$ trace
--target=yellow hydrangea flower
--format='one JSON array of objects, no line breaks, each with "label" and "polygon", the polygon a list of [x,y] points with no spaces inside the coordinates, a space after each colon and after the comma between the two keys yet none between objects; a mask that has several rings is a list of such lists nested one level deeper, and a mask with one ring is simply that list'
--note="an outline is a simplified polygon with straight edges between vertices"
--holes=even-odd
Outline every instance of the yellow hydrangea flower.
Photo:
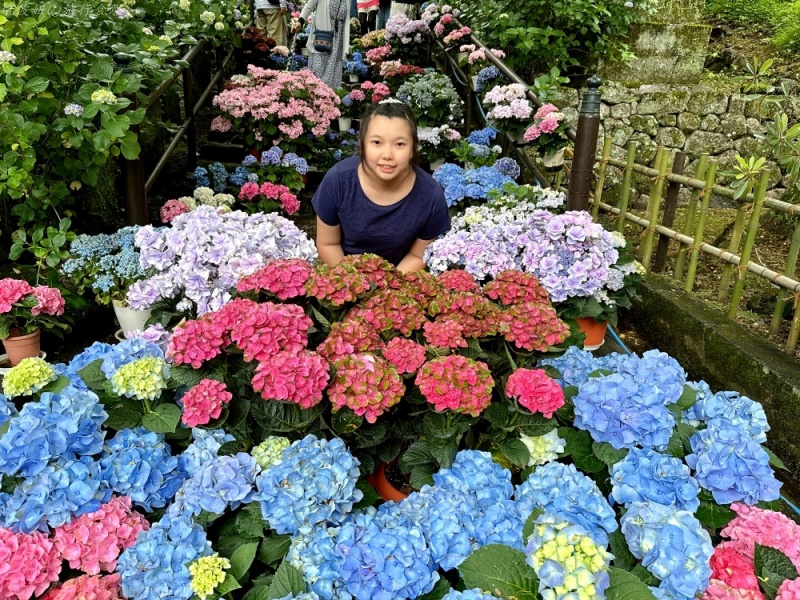
[{"label": "yellow hydrangea flower", "polygon": [[24,359],[7,373],[3,379],[3,392],[8,399],[23,395],[30,395],[38,391],[58,377],[53,367],[44,360],[36,356]]},{"label": "yellow hydrangea flower", "polygon": [[192,577],[190,584],[192,590],[201,600],[205,600],[209,595],[213,594],[216,587],[224,581],[226,576],[226,569],[229,569],[231,565],[227,558],[221,557],[216,553],[208,556],[200,558],[194,562],[188,567]]}]

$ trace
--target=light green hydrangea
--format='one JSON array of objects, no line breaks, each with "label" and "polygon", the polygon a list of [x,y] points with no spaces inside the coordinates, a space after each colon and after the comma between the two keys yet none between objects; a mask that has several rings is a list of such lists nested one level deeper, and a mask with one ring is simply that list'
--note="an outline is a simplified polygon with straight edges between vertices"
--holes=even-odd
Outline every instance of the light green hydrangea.
[{"label": "light green hydrangea", "polygon": [[8,399],[23,395],[30,395],[38,391],[58,377],[53,367],[44,360],[36,356],[24,359],[7,373],[3,379],[3,392]]},{"label": "light green hydrangea", "polygon": [[225,29],[225,26],[223,22],[217,21],[214,25],[216,31],[221,31]]},{"label": "light green hydrangea", "polygon": [[189,11],[191,6],[190,1],[191,0],[180,0],[179,3],[179,8],[184,11]]},{"label": "light green hydrangea", "polygon": [[536,437],[530,437],[522,433],[520,439],[529,450],[530,456],[528,467],[533,466],[542,465],[557,459],[560,453],[564,452],[565,446],[565,440],[559,437],[557,429],[555,429],[544,435]]},{"label": "light green hydrangea", "polygon": [[205,600],[209,596],[213,594],[216,587],[224,581],[226,576],[226,569],[230,569],[231,565],[229,560],[215,553],[209,556],[201,557],[188,566],[192,577],[190,584],[192,590],[201,600]]},{"label": "light green hydrangea", "polygon": [[215,13],[209,11],[205,11],[200,14],[200,19],[204,24],[208,26],[214,23],[216,19]]},{"label": "light green hydrangea", "polygon": [[108,90],[102,89],[98,89],[91,94],[91,101],[95,103],[113,105],[117,103],[117,96]]},{"label": "light green hydrangea", "polygon": [[152,356],[147,356],[120,367],[112,376],[110,381],[114,392],[120,395],[141,400],[156,400],[166,388],[166,380],[168,376],[168,369],[164,359]]},{"label": "light green hydrangea", "polygon": [[291,444],[288,438],[276,436],[270,436],[260,444],[254,447],[252,451],[252,455],[260,467],[265,470],[281,461],[281,457],[283,450]]},{"label": "light green hydrangea", "polygon": [[198,201],[203,204],[208,204],[213,199],[214,195],[214,191],[208,187],[202,186],[196,188],[193,193],[194,198]]}]

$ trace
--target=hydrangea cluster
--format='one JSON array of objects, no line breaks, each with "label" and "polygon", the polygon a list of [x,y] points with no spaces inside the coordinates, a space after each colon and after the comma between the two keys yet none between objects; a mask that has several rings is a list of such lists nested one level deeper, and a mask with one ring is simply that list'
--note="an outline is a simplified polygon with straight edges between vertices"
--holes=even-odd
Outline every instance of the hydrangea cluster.
[{"label": "hydrangea cluster", "polygon": [[477,416],[491,403],[491,398],[494,382],[487,364],[459,355],[449,355],[430,360],[420,369],[415,379],[415,383],[425,398],[438,411],[452,410],[456,412]]},{"label": "hydrangea cluster", "polygon": [[55,530],[52,538],[60,555],[69,562],[70,568],[79,570],[90,575],[98,575],[102,571],[111,572],[115,570],[119,554],[134,543],[139,532],[147,530],[150,525],[143,516],[131,509],[131,499],[126,497],[114,497],[94,512],[83,515],[63,525]]},{"label": "hydrangea cluster", "polygon": [[446,271],[438,276],[439,283],[447,290],[458,292],[480,293],[481,289],[474,277],[469,273],[461,269],[451,269]]},{"label": "hydrangea cluster", "polygon": [[410,19],[405,14],[399,13],[390,18],[386,24],[386,30],[384,34],[384,38],[387,42],[392,40],[395,44],[406,45],[416,45],[425,42],[428,38],[430,32],[427,23],[422,20],[414,20]]},{"label": "hydrangea cluster", "polygon": [[455,206],[467,197],[477,200],[488,199],[491,192],[499,192],[505,183],[513,183],[513,178],[506,173],[493,166],[484,166],[472,169],[465,169],[453,163],[445,163],[433,173],[434,179],[444,188],[445,196],[448,206]]},{"label": "hydrangea cluster", "polygon": [[281,461],[282,452],[292,444],[288,438],[277,436],[270,436],[262,442],[253,448],[251,453],[262,470],[267,470],[273,465]]},{"label": "hydrangea cluster", "polygon": [[288,304],[275,304],[267,302],[253,305],[251,310],[234,323],[230,335],[231,340],[243,352],[245,361],[265,361],[272,358],[279,351],[298,352],[304,348],[308,342],[307,333],[313,322],[305,314],[301,306]]},{"label": "hydrangea cluster", "polygon": [[575,466],[556,462],[550,462],[542,466],[537,467],[530,477],[517,488],[514,495],[521,514],[524,520],[538,507],[565,520],[582,526],[595,541],[604,546],[608,546],[608,535],[618,528],[615,513],[593,480],[577,470]]},{"label": "hydrangea cluster", "polygon": [[385,359],[370,353],[361,353],[347,356],[334,363],[336,371],[333,381],[327,391],[328,397],[335,411],[345,406],[351,409],[357,416],[362,416],[370,423],[375,423],[380,415],[400,401],[405,392],[405,386],[396,369]]},{"label": "hydrangea cluster", "polygon": [[541,285],[536,277],[530,274],[513,269],[500,272],[492,280],[483,286],[483,291],[486,296],[507,306],[511,305],[531,302],[538,303],[549,303],[549,296],[547,290]]},{"label": "hydrangea cluster", "polygon": [[426,322],[425,313],[421,305],[412,297],[405,294],[403,290],[389,289],[382,289],[375,292],[360,305],[352,309],[348,314],[347,319],[354,318],[363,320],[379,332],[397,331],[409,337],[413,331],[422,328]]},{"label": "hydrangea cluster", "polygon": [[561,453],[565,450],[566,441],[558,436],[558,429],[554,429],[548,433],[540,436],[531,437],[524,434],[520,434],[520,440],[525,445],[529,452],[530,456],[527,466],[535,466],[545,464],[557,459]]},{"label": "hydrangea cluster", "polygon": [[321,403],[323,392],[329,381],[329,366],[326,360],[317,353],[306,350],[295,352],[282,351],[274,354],[268,361],[260,362],[252,379],[253,389],[261,394],[265,400],[277,400],[293,402],[305,410]]},{"label": "hydrangea cluster", "polygon": [[451,590],[443,596],[441,600],[494,600],[497,598],[490,594],[485,593],[478,588],[461,591]]},{"label": "hydrangea cluster", "polygon": [[333,323],[327,337],[321,345],[317,348],[317,352],[327,360],[332,363],[351,354],[370,352],[383,348],[383,342],[376,330],[362,319],[358,318],[349,318],[344,321],[337,321]]},{"label": "hydrangea cluster", "polygon": [[500,331],[505,339],[519,348],[531,351],[546,352],[550,351],[552,346],[556,346],[569,337],[569,327],[560,319],[551,304],[544,302],[525,302],[508,306],[500,315]]},{"label": "hydrangea cluster", "polygon": [[231,401],[233,395],[228,391],[224,382],[208,379],[203,379],[194,386],[181,397],[180,401],[183,406],[183,412],[181,418],[182,422],[189,427],[208,424],[211,420],[219,417],[224,406]]},{"label": "hydrangea cluster", "polygon": [[235,439],[233,436],[221,429],[211,430],[192,428],[192,443],[178,456],[179,467],[188,477],[192,477],[205,463],[217,457],[218,452],[222,445]]},{"label": "hydrangea cluster", "polygon": [[558,370],[561,376],[557,379],[562,387],[573,386],[580,386],[590,380],[589,374],[598,369],[599,365],[592,353],[576,346],[569,346],[561,356],[553,358],[546,358],[538,360],[538,365],[542,367],[546,366],[550,366]]},{"label": "hydrangea cluster", "polygon": [[533,108],[527,97],[527,90],[526,86],[516,83],[505,85],[498,85],[489,90],[484,97],[484,103],[490,107],[485,116],[492,122],[500,124],[496,127],[502,129],[511,129],[525,125],[533,113]]},{"label": "hydrangea cluster", "polygon": [[128,293],[128,301],[133,309],[147,308],[156,301],[183,296],[194,303],[198,314],[216,310],[231,300],[231,291],[241,277],[252,274],[273,259],[288,258],[316,259],[316,252],[313,242],[290,221],[275,214],[260,214],[248,215],[240,211],[222,213],[209,206],[200,206],[195,210],[175,218],[167,229],[161,230],[148,226],[142,227],[136,235],[136,244],[140,249],[140,260],[143,267],[154,270],[155,274],[132,285]]},{"label": "hydrangea cluster", "polygon": [[254,499],[259,501],[263,516],[278,533],[308,533],[315,527],[326,523],[333,524],[340,523],[364,494],[354,486],[359,476],[359,461],[352,456],[341,439],[321,440],[309,435],[293,444],[282,453],[282,460],[260,474],[256,480],[257,492]]},{"label": "hydrangea cluster", "polygon": [[229,336],[230,332],[221,318],[218,318],[219,313],[207,313],[195,320],[190,320],[178,325],[173,331],[169,341],[166,356],[173,364],[178,365],[189,364],[196,369],[200,368],[203,363],[218,356],[230,342]]},{"label": "hydrangea cluster", "polygon": [[23,359],[4,376],[2,386],[4,395],[9,398],[33,395],[58,377],[54,368],[43,359],[36,357],[29,357]]},{"label": "hydrangea cluster", "polygon": [[163,353],[158,345],[149,342],[142,338],[127,339],[111,347],[107,351],[102,353],[102,362],[100,366],[102,372],[109,380],[122,367],[143,358],[152,357],[163,358]]},{"label": "hydrangea cluster", "polygon": [[314,270],[307,261],[299,258],[292,259],[279,259],[271,262],[254,273],[239,280],[237,287],[238,292],[263,291],[275,295],[281,301],[305,295],[305,284]]},{"label": "hydrangea cluster", "polygon": [[755,442],[762,444],[766,441],[766,433],[770,428],[762,405],[735,391],[725,391],[714,394],[710,393],[706,394],[699,393],[697,402],[689,410],[689,418],[702,422],[709,423],[714,419],[720,427],[726,422],[728,427],[736,428],[746,431]]},{"label": "hydrangea cluster", "polygon": [[554,412],[564,405],[564,394],[557,382],[549,377],[544,370],[520,368],[513,372],[506,381],[505,392],[507,396],[516,400],[524,407],[533,413],[541,413],[548,419],[552,417]]},{"label": "hydrangea cluster", "polygon": [[317,266],[306,284],[306,293],[321,301],[328,302],[335,306],[340,306],[347,302],[355,301],[359,295],[369,291],[370,284],[361,272],[351,263],[342,261],[333,266],[325,265]]},{"label": "hydrangea cluster", "polygon": [[652,502],[634,502],[621,518],[621,528],[631,552],[650,572],[661,580],[659,588],[673,597],[692,598],[707,587],[711,572],[709,561],[713,551],[710,536],[691,512]]},{"label": "hydrangea cluster", "polygon": [[468,342],[464,336],[465,328],[456,318],[440,318],[432,322],[426,322],[423,329],[425,340],[428,345],[438,348],[468,348]]},{"label": "hydrangea cluster", "polygon": [[540,581],[540,592],[543,598],[550,598],[554,600],[566,600],[570,598],[584,598],[603,599],[610,582],[608,571],[609,563],[615,557],[593,539],[582,526],[574,524],[548,512],[545,512],[536,519],[525,549],[527,556],[526,562],[534,568]]},{"label": "hydrangea cluster", "polygon": [[164,359],[156,356],[148,356],[123,365],[110,378],[111,388],[116,394],[135,399],[151,401],[157,399],[166,388],[169,370]]},{"label": "hydrangea cluster", "polygon": [[640,502],[650,501],[665,505],[675,505],[678,509],[695,512],[699,506],[699,487],[697,481],[691,476],[688,468],[680,459],[658,453],[650,449],[642,449],[634,448],[629,451],[625,458],[612,466],[610,471],[612,487],[611,495],[615,502],[625,505]]},{"label": "hydrangea cluster", "polygon": [[202,600],[213,594],[218,585],[224,581],[226,576],[226,570],[231,568],[231,564],[229,560],[214,553],[213,555],[201,557],[189,565],[189,570],[192,577],[190,585],[193,592]]},{"label": "hydrangea cluster", "polygon": [[411,374],[416,373],[426,360],[426,352],[425,347],[409,339],[401,337],[395,337],[388,342],[383,350],[383,355],[396,369],[399,374]]},{"label": "hydrangea cluster", "polygon": [[90,575],[82,575],[76,578],[68,580],[61,585],[48,591],[41,600],[124,600],[120,587],[120,578],[117,573],[104,576]]},{"label": "hydrangea cluster", "polygon": [[465,337],[472,337],[479,338],[496,334],[501,325],[502,314],[499,307],[481,294],[454,292],[439,293],[428,305],[428,313],[438,320],[453,320],[463,327]]},{"label": "hydrangea cluster", "polygon": [[124,429],[108,442],[100,462],[103,478],[116,494],[130,497],[133,502],[148,511],[165,506],[175,494],[183,482],[184,474],[179,468],[178,459],[170,454],[169,446],[165,443],[163,435],[148,431],[139,427],[135,429]]},{"label": "hydrangea cluster", "polygon": [[165,516],[148,530],[140,533],[134,545],[125,550],[118,560],[117,571],[121,578],[121,586],[124,596],[130,600],[160,600],[167,597],[179,600],[189,600],[194,593],[191,586],[191,575],[188,565],[199,558],[212,555],[211,546],[202,527],[187,520],[172,518]]},{"label": "hydrangea cluster", "polygon": [[433,475],[433,479],[437,487],[473,495],[478,506],[482,508],[489,507],[504,500],[510,499],[514,490],[511,480],[511,473],[493,461],[490,453],[476,450],[464,450],[459,452],[450,468],[443,468]]},{"label": "hydrangea cluster", "polygon": [[9,600],[28,600],[33,596],[38,596],[44,593],[51,583],[58,581],[61,570],[61,560],[52,541],[47,536],[40,533],[14,533],[6,529],[0,528],[0,597]]}]

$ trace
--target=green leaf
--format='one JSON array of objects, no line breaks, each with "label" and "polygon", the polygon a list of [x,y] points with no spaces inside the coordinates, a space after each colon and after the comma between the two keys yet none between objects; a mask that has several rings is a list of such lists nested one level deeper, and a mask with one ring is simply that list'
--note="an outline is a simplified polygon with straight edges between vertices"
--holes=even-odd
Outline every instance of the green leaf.
[{"label": "green leaf", "polygon": [[108,81],[113,78],[114,70],[113,62],[111,58],[102,58],[94,62],[88,73],[94,78],[101,81]]},{"label": "green leaf", "polygon": [[798,572],[790,559],[783,553],[773,548],[756,543],[754,557],[756,575],[759,581],[759,585],[768,600],[774,600],[778,589],[786,579],[792,580],[798,578]]},{"label": "green leaf", "polygon": [[592,450],[592,440],[591,436],[587,431],[579,430],[567,427],[559,428],[559,436],[566,440],[565,452],[572,456],[576,467],[588,473],[594,473],[599,471],[606,467],[604,463],[596,458]]},{"label": "green leaf", "polygon": [[260,503],[255,502],[246,506],[236,513],[235,526],[238,532],[244,536],[255,537],[262,537],[264,532],[264,528],[268,526],[262,515]]},{"label": "green leaf", "polygon": [[512,463],[519,467],[526,467],[530,458],[530,452],[525,444],[520,439],[514,438],[509,438],[499,442],[499,447],[504,456]]},{"label": "green leaf", "polygon": [[614,565],[625,570],[630,570],[636,565],[637,560],[630,551],[626,540],[621,531],[617,529],[609,535],[610,552],[614,555]]},{"label": "green leaf", "polygon": [[429,592],[420,596],[417,596],[417,600],[441,600],[451,589],[449,582],[444,578],[440,578],[436,583],[433,589]]},{"label": "green leaf", "polygon": [[268,585],[259,585],[252,588],[246,593],[242,600],[269,600],[270,598]]},{"label": "green leaf", "polygon": [[158,433],[174,433],[181,418],[181,412],[180,408],[173,404],[163,404],[156,407],[153,412],[147,413],[142,417],[142,425],[149,430]]},{"label": "green leaf", "polygon": [[630,571],[634,575],[647,585],[650,586],[657,587],[660,585],[661,581],[646,568],[642,564],[638,564]]},{"label": "green leaf", "polygon": [[49,383],[39,391],[45,392],[58,393],[63,390],[66,386],[70,384],[70,378],[62,375],[55,380]]},{"label": "green leaf", "polygon": [[236,549],[230,559],[231,565],[230,574],[238,581],[243,581],[247,572],[254,561],[258,547],[258,542],[251,542],[243,544]]},{"label": "green leaf", "polygon": [[398,463],[399,468],[405,473],[409,473],[418,465],[429,463],[435,463],[436,460],[429,450],[425,442],[420,441],[413,444],[402,454]]},{"label": "green leaf", "polygon": [[428,463],[416,466],[410,474],[409,477],[409,484],[416,489],[420,489],[425,485],[433,485],[433,480],[432,475],[439,470],[438,466],[434,463]]},{"label": "green leaf", "polygon": [[690,386],[687,383],[684,387],[681,397],[677,401],[677,406],[683,410],[687,410],[695,404],[697,400],[697,390]]},{"label": "green leaf", "polygon": [[354,509],[359,508],[365,508],[374,505],[380,498],[380,496],[374,488],[366,481],[362,479],[359,479],[356,484],[357,488],[362,491],[363,495],[362,499],[353,507]]},{"label": "green leaf", "polygon": [[289,595],[294,596],[304,592],[306,588],[301,572],[284,560],[277,570],[269,587],[269,599],[279,599]]},{"label": "green leaf", "polygon": [[237,589],[241,589],[241,586],[238,582],[230,573],[226,573],[225,579],[222,583],[217,586],[216,590],[216,594],[221,596],[227,594],[227,593]]},{"label": "green leaf", "polygon": [[494,594],[503,597],[513,597],[517,600],[536,600],[538,591],[538,579],[534,570],[527,564],[525,555],[520,551],[507,546],[492,543],[477,550],[464,560],[458,568],[467,589],[477,588],[490,591]]},{"label": "green leaf", "polygon": [[32,78],[26,83],[25,87],[25,91],[29,93],[39,93],[44,91],[49,85],[49,80],[41,76],[37,76]]},{"label": "green leaf", "polygon": [[284,535],[274,534],[265,538],[261,545],[258,556],[259,561],[267,565],[275,563],[282,559],[287,553],[289,549],[291,541],[291,535]]},{"label": "green leaf", "polygon": [[343,407],[331,415],[331,424],[334,430],[339,433],[344,434],[356,431],[363,423],[364,421],[363,417],[356,415],[349,407]]},{"label": "green leaf", "polygon": [[138,142],[138,139],[136,134],[129,130],[125,132],[124,136],[120,142],[120,147],[124,157],[129,160],[134,160],[138,158],[141,151],[141,148]]},{"label": "green leaf", "polygon": [[788,469],[781,459],[776,455],[772,451],[765,447],[763,447],[769,457],[769,464],[774,468],[783,470],[788,471]]},{"label": "green leaf", "polygon": [[526,545],[528,540],[534,529],[534,525],[539,516],[543,514],[544,511],[540,508],[536,507],[532,512],[527,519],[523,527],[522,536],[522,541],[523,545]]},{"label": "green leaf", "polygon": [[628,453],[628,449],[615,449],[610,443],[604,442],[594,442],[592,445],[592,450],[595,456],[609,467],[624,459]]},{"label": "green leaf", "polygon": [[202,372],[191,367],[187,366],[179,366],[170,368],[169,383],[169,388],[174,389],[181,386],[185,386],[188,388],[194,387],[196,385],[202,380],[204,376]]},{"label": "green leaf", "polygon": [[728,524],[737,514],[726,506],[719,505],[712,501],[706,500],[701,498],[699,507],[696,512],[696,516],[699,521],[710,529],[715,530]]},{"label": "green leaf", "polygon": [[697,432],[697,429],[687,423],[678,422],[668,443],[667,451],[671,456],[682,459],[691,452],[690,438]]},{"label": "green leaf", "polygon": [[631,573],[616,567],[609,567],[610,584],[605,593],[606,600],[655,600],[655,597],[646,584],[640,579]]},{"label": "green leaf", "polygon": [[101,390],[107,380],[106,375],[101,371],[102,359],[99,359],[94,361],[78,371],[78,374],[86,385],[93,390]]},{"label": "green leaf", "polygon": [[135,406],[132,403],[120,402],[112,406],[106,405],[104,407],[108,415],[104,425],[111,429],[118,431],[125,429],[131,429],[141,425],[142,419],[144,412],[142,408]]}]

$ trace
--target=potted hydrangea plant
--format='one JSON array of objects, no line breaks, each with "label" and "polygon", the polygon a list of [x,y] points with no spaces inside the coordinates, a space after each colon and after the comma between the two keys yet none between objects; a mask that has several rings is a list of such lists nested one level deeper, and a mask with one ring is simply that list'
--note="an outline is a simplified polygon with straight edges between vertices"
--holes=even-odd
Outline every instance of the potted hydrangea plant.
[{"label": "potted hydrangea plant", "polygon": [[533,113],[533,107],[527,96],[527,88],[521,84],[513,83],[506,85],[498,85],[489,90],[484,97],[484,104],[488,106],[487,118],[494,128],[507,133],[520,144],[525,141],[523,136]]},{"label": "potted hydrangea plant", "polygon": [[444,123],[455,122],[462,116],[462,102],[449,77],[435,72],[431,72],[424,75],[412,77],[398,89],[397,97],[408,104],[417,120],[419,127],[434,127]]},{"label": "potted hydrangea plant", "polygon": [[359,81],[359,76],[365,76],[369,69],[368,65],[364,62],[362,52],[354,52],[349,60],[343,61],[343,71],[349,75],[350,81],[354,83]]},{"label": "potted hydrangea plant", "polygon": [[446,124],[419,132],[419,139],[422,155],[428,159],[431,171],[437,170],[444,162],[449,154],[461,138],[461,134],[456,130]]},{"label": "potted hydrangea plant", "polygon": [[543,157],[544,167],[551,167],[560,166],[563,162],[564,151],[568,141],[566,135],[567,124],[564,113],[552,104],[546,103],[541,106],[534,115],[534,122],[523,134],[523,141],[536,143]]},{"label": "potted hydrangea plant", "polygon": [[42,329],[48,329],[59,335],[68,329],[68,324],[56,318],[64,314],[65,301],[59,289],[46,286],[31,286],[27,281],[13,278],[0,279],[0,339],[3,343],[9,361],[12,365],[16,365],[25,358],[38,356],[40,352],[40,334]]}]

